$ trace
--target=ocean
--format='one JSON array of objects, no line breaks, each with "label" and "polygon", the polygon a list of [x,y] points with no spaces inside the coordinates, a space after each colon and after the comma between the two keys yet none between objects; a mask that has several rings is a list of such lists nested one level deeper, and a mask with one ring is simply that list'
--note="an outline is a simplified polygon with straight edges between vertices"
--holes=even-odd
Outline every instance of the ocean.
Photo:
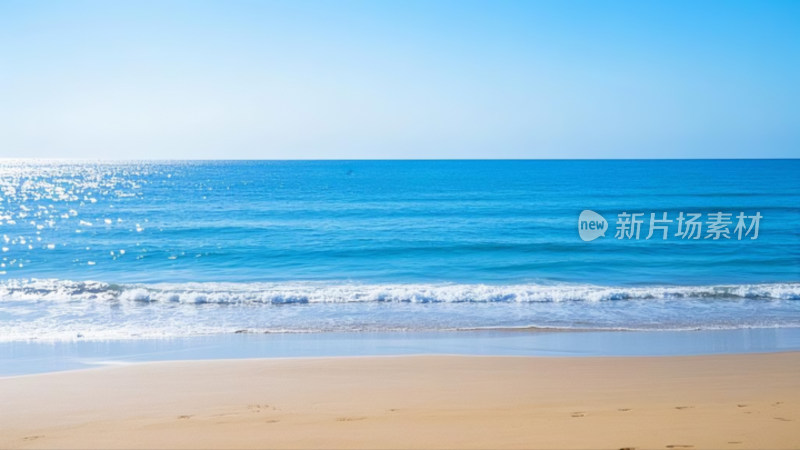
[{"label": "ocean", "polygon": [[[169,161],[97,162],[0,160],[0,342],[30,341],[69,342],[272,333],[389,333],[520,329],[649,330],[653,331],[800,328],[800,160],[438,161]],[[579,232],[579,215],[589,209],[607,221],[605,233],[585,242]],[[678,218],[696,215],[701,228],[696,238],[680,234]],[[622,226],[630,214],[642,214],[640,235]],[[653,217],[667,220],[648,237]]]}]

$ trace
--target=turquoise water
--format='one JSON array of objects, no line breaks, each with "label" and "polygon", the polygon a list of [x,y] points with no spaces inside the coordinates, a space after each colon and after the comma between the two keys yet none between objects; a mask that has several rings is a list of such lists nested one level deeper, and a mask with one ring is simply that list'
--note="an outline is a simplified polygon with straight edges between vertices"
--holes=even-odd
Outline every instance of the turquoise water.
[{"label": "turquoise water", "polygon": [[[0,340],[90,340],[189,336],[254,332],[391,331],[529,327],[669,330],[800,326],[800,160],[699,161],[424,161],[146,162],[104,163],[5,161],[0,163],[0,279]],[[680,212],[708,214],[720,211],[732,214],[731,239],[680,239],[674,222],[667,239],[645,239],[650,212],[676,219]],[[588,209],[603,215],[610,228],[605,237],[586,243],[578,235],[578,214]],[[614,239],[618,213],[645,212],[641,238]],[[761,214],[758,239],[737,239],[733,231],[738,213]]]}]

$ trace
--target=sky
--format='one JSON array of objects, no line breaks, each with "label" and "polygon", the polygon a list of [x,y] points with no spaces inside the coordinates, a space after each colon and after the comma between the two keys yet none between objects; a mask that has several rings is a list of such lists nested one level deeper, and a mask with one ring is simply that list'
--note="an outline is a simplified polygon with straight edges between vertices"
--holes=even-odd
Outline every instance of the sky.
[{"label": "sky", "polygon": [[0,0],[0,158],[209,159],[590,158],[800,158],[800,1],[540,1],[240,1],[70,1]]}]

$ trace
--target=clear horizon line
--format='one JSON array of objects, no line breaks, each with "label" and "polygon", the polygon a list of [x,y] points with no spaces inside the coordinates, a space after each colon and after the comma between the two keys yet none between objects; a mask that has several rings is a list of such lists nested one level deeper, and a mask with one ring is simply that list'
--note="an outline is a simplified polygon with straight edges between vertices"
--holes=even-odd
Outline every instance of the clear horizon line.
[{"label": "clear horizon line", "polygon": [[319,161],[385,161],[389,162],[406,161],[745,161],[750,160],[754,161],[761,160],[800,160],[800,157],[768,158],[761,157],[705,158],[700,157],[696,158],[138,158],[102,158],[58,157],[0,157],[0,162],[21,161],[60,161],[83,162],[87,161],[100,162],[124,162],[147,161],[161,161],[165,162],[174,161],[239,161],[243,162],[252,161],[306,161],[310,162]]}]

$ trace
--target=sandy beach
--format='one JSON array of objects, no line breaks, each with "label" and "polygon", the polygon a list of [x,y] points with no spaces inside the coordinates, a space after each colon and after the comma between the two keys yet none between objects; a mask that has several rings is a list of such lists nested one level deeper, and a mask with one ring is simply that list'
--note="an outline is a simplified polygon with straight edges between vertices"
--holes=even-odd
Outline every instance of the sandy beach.
[{"label": "sandy beach", "polygon": [[439,356],[227,360],[146,363],[0,379],[0,448],[627,448],[797,448],[800,444],[800,352],[682,357],[581,358]]}]

